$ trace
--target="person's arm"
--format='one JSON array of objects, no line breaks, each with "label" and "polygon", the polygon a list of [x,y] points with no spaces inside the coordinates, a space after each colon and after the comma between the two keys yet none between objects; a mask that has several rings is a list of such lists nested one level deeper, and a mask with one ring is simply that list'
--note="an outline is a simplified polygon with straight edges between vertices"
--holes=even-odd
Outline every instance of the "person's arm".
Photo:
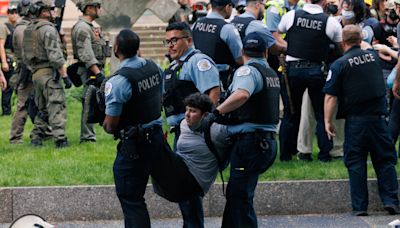
[{"label": "person's arm", "polygon": [[0,88],[1,90],[5,90],[7,87],[7,82],[5,78],[3,73],[2,72],[1,70],[0,72]]},{"label": "person's arm", "polygon": [[7,61],[5,49],[5,41],[7,40],[0,38],[0,53],[1,63],[1,67],[3,72],[7,72],[9,71],[9,67]]},{"label": "person's arm", "polygon": [[272,34],[273,36],[277,42],[278,43],[282,46],[288,47],[287,46],[287,42],[283,39],[281,34],[279,32],[276,31],[272,32]]},{"label": "person's arm", "polygon": [[282,45],[278,42],[277,42],[269,48],[270,52],[271,53],[278,56],[285,53],[287,49],[287,46],[284,46]]},{"label": "person's arm", "polygon": [[208,91],[208,95],[213,103],[214,103],[215,106],[217,106],[220,95],[220,87],[218,86],[213,88],[212,88]]},{"label": "person's arm", "polygon": [[116,116],[116,117],[106,115],[105,119],[103,123],[103,128],[106,132],[110,134],[114,134],[119,124],[120,118],[120,116]]},{"label": "person's arm", "polygon": [[84,63],[86,68],[92,71],[92,73],[96,74],[100,73],[100,71],[97,65],[99,63],[95,56],[92,46],[91,38],[90,33],[92,31],[87,31],[83,28],[77,30],[76,42],[76,46],[77,54],[79,60]]},{"label": "person's arm", "polygon": [[62,76],[66,76],[66,69],[64,73],[64,70],[66,61],[64,58],[63,50],[61,46],[61,41],[57,31],[54,27],[48,26],[44,26],[46,27],[42,29],[47,29],[41,34],[43,34],[43,38],[45,46],[44,47],[50,63],[53,68],[54,69],[58,69],[61,75]]},{"label": "person's arm", "polygon": [[227,24],[222,27],[220,36],[223,41],[227,44],[235,60],[238,65],[243,65],[242,50],[243,46],[242,41],[240,37],[240,35],[237,29],[231,24]]},{"label": "person's arm", "polygon": [[324,114],[325,130],[329,139],[331,139],[336,136],[336,131],[335,126],[332,122],[334,111],[336,107],[337,103],[337,98],[338,97],[327,94],[325,95],[324,108]]},{"label": "person's arm", "polygon": [[400,99],[399,91],[400,89],[400,85],[399,81],[400,77],[400,59],[398,59],[398,61],[395,67],[396,67],[397,73],[393,83],[392,91],[394,96],[395,96],[396,99]]},{"label": "person's arm", "polygon": [[231,112],[237,109],[243,105],[250,97],[250,96],[249,92],[243,89],[238,89],[232,94],[219,106],[217,108],[220,114],[223,114]]}]

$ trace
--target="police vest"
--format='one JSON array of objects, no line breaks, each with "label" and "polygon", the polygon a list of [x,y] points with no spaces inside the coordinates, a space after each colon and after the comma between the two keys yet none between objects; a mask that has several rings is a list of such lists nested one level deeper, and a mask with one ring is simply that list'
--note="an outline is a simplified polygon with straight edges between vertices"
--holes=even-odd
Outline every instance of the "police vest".
[{"label": "police vest", "polygon": [[275,72],[271,69],[256,63],[252,63],[248,65],[255,67],[261,74],[263,82],[263,86],[262,90],[252,95],[246,103],[237,109],[225,115],[226,119],[222,121],[227,124],[238,124],[246,122],[269,125],[270,124],[278,124],[279,120],[279,107],[280,85],[279,78]]},{"label": "police vest", "polygon": [[294,20],[292,27],[288,30],[287,35],[288,40],[287,55],[312,61],[317,62],[326,61],[328,57],[329,45],[331,41],[326,34],[326,28],[328,16],[323,13],[317,14],[311,14],[303,10],[296,10]]},{"label": "police vest", "polygon": [[5,22],[5,24],[7,28],[9,33],[8,34],[6,38],[5,44],[4,47],[6,49],[10,49],[8,50],[14,51],[13,46],[12,39],[15,28],[12,24],[7,22],[6,24]]},{"label": "police vest", "polygon": [[12,44],[13,42],[14,53],[17,59],[17,61],[21,62],[22,60],[22,42],[24,34],[24,30],[25,30],[27,26],[30,22],[28,19],[24,18],[17,23],[13,33],[13,38]]},{"label": "police vest", "polygon": [[349,110],[357,106],[362,106],[366,104],[373,107],[376,102],[369,102],[380,98],[384,98],[386,91],[382,71],[379,62],[379,57],[370,51],[361,50],[359,47],[354,49],[354,47],[340,59],[343,68],[342,70],[343,74],[341,78],[341,87],[342,95],[339,99],[338,117],[349,115],[360,115],[360,113],[349,113]]},{"label": "police vest", "polygon": [[25,58],[25,59],[29,61],[29,64],[40,64],[41,69],[42,68],[47,67],[51,67],[51,65],[48,60],[47,54],[44,48],[40,42],[39,31],[40,28],[44,26],[50,26],[54,27],[54,24],[48,21],[40,20],[36,21],[34,21],[28,25],[26,29],[24,30],[23,47],[23,51]]},{"label": "police vest", "polygon": [[256,20],[252,17],[243,17],[235,16],[235,17],[231,22],[238,30],[242,40],[243,40],[245,36],[245,32],[247,28],[251,21]]},{"label": "police vest", "polygon": [[235,60],[228,46],[220,37],[220,33],[223,26],[228,23],[221,19],[214,19],[205,17],[198,20],[193,26],[193,39],[195,47],[203,53],[210,57],[216,64],[227,64],[233,67],[237,66]]},{"label": "police vest", "polygon": [[165,86],[165,93],[163,97],[163,104],[165,113],[167,117],[173,115],[180,114],[185,112],[185,107],[183,101],[187,96],[193,93],[199,92],[195,85],[192,81],[184,80],[179,79],[179,74],[182,67],[184,63],[188,61],[193,55],[201,52],[194,51],[188,55],[184,61],[172,65],[165,71],[163,75]]},{"label": "police vest", "polygon": [[140,68],[122,67],[117,73],[125,78],[130,82],[132,90],[132,95],[130,100],[123,105],[122,113],[120,119],[119,130],[124,129],[130,126],[135,126],[139,124],[144,124],[152,121],[158,119],[161,115],[161,76],[159,72],[159,69],[155,63],[150,60],[146,60],[146,64]]}]

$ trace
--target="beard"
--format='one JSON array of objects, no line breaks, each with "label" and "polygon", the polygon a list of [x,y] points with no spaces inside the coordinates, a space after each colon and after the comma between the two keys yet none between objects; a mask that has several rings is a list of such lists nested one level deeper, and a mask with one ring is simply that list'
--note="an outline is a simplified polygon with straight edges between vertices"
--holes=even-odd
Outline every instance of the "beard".
[{"label": "beard", "polygon": [[261,10],[259,10],[258,14],[256,19],[259,20],[263,20],[264,18],[264,12]]}]

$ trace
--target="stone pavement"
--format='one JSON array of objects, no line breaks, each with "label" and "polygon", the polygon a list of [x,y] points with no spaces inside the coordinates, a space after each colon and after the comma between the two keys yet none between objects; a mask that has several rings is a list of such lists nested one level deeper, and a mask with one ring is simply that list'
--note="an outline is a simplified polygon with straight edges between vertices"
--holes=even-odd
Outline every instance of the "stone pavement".
[{"label": "stone pavement", "polygon": [[[259,216],[259,227],[265,227],[282,228],[291,227],[306,228],[310,227],[343,228],[343,227],[350,228],[370,227],[379,228],[388,227],[388,223],[396,219],[400,219],[400,216],[390,216],[383,212],[372,212],[369,216],[363,217],[355,217],[348,213],[346,214],[308,215],[299,215],[277,216]],[[119,228],[123,227],[123,221],[109,221],[77,222],[52,223],[58,228]],[[182,220],[180,219],[158,219],[152,220],[152,228],[177,228],[182,227]],[[221,218],[217,217],[205,217],[205,228],[216,228],[221,226]],[[7,228],[10,224],[0,224],[0,228]]]}]

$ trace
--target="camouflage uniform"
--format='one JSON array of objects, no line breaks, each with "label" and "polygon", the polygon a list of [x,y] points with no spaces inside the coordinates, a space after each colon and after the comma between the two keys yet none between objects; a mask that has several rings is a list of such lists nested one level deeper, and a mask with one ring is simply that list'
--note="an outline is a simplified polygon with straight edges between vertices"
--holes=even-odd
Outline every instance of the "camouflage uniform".
[{"label": "camouflage uniform", "polygon": [[33,92],[33,85],[31,77],[29,78],[21,78],[21,74],[22,54],[22,45],[23,33],[25,29],[30,22],[29,18],[23,18],[16,26],[13,37],[13,42],[14,52],[17,63],[16,71],[15,80],[15,87],[17,96],[17,105],[15,113],[13,119],[10,132],[10,143],[22,143],[22,139],[24,128],[27,118],[28,114],[26,105],[29,97]]},{"label": "camouflage uniform", "polygon": [[66,63],[63,52],[60,37],[54,25],[46,20],[39,19],[34,21],[28,25],[24,32],[23,47],[23,53],[24,62],[28,64],[32,71],[33,75],[32,77],[34,86],[35,102],[38,108],[39,112],[34,121],[34,128],[31,133],[31,143],[37,145],[36,142],[41,142],[45,135],[48,123],[52,129],[52,133],[57,146],[60,142],[67,142],[65,134],[66,115],[65,96],[61,80],[54,80],[53,73]]},{"label": "camouflage uniform", "polygon": [[[83,82],[87,81],[89,77],[95,75],[88,69],[95,64],[99,66],[100,70],[102,70],[105,64],[107,43],[103,37],[96,29],[91,22],[87,21],[82,16],[72,29],[72,41],[74,58],[78,60],[81,65],[78,70],[78,73],[81,77]],[[82,96],[82,103],[83,107],[81,117],[81,131],[80,140],[81,142],[88,141],[96,141],[96,136],[93,128],[93,124],[86,123],[83,117],[84,113],[87,109],[84,100],[84,96]],[[83,94],[85,94],[87,89],[87,85],[85,85]]]},{"label": "camouflage uniform", "polygon": [[5,44],[6,60],[9,66],[9,71],[7,72],[3,72],[4,75],[6,79],[8,85],[6,89],[2,92],[2,96],[1,103],[3,115],[10,115],[11,113],[11,102],[12,92],[13,92],[12,88],[9,84],[11,76],[14,74],[14,70],[13,65],[15,61],[14,60],[14,55],[11,41],[14,30],[15,27],[8,22],[6,22],[0,25],[0,39],[5,40]]}]

